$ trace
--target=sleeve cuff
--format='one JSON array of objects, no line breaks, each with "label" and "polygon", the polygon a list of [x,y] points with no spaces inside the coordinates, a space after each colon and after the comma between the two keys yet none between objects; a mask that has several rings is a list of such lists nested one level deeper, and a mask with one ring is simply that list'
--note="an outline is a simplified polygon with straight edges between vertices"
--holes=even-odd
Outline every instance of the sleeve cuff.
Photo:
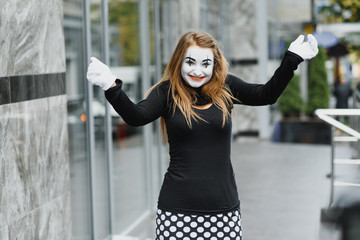
[{"label": "sleeve cuff", "polygon": [[105,91],[105,94],[112,93],[110,92],[117,91],[119,89],[121,89],[123,82],[122,80],[118,79],[115,80],[116,86],[112,87]]},{"label": "sleeve cuff", "polygon": [[299,64],[305,60],[297,54],[294,53],[288,50],[285,52],[285,55],[293,56],[297,61],[297,64]]}]

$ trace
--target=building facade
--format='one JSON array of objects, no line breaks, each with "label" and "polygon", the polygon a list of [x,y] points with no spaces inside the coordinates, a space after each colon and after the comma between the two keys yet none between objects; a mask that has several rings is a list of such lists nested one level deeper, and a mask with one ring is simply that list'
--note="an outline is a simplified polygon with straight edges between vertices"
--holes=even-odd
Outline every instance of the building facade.
[{"label": "building facade", "polygon": [[65,85],[65,48],[62,21],[63,4],[61,0],[19,1],[9,1],[1,0],[0,29],[2,33],[0,37],[0,135],[1,139],[0,148],[0,239],[71,239],[70,176],[68,145],[67,110],[67,101]]}]

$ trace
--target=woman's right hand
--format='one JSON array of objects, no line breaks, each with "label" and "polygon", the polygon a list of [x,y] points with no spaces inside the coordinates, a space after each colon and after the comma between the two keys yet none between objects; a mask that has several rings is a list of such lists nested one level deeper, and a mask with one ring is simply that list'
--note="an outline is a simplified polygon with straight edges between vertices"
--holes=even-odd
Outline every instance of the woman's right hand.
[{"label": "woman's right hand", "polygon": [[91,62],[89,65],[87,73],[87,78],[91,83],[99,86],[105,91],[109,89],[114,84],[117,77],[111,73],[110,68],[95,57],[90,57]]}]

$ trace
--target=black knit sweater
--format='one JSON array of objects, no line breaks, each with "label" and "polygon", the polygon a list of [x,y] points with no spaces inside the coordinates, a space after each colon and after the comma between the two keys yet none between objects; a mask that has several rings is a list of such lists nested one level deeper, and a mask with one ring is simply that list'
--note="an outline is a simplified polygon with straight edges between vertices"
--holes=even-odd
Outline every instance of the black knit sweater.
[{"label": "black knit sweater", "polygon": [[[121,80],[118,85],[104,92],[107,99],[128,125],[137,126],[144,125],[153,121],[161,116],[165,118],[169,144],[170,164],[164,178],[158,201],[158,208],[174,212],[204,214],[227,212],[239,206],[239,200],[233,170],[230,159],[231,145],[231,118],[229,118],[223,127],[222,111],[212,104],[208,109],[201,110],[194,107],[195,112],[207,122],[192,120],[192,128],[188,126],[182,113],[177,108],[174,115],[170,108],[172,100],[169,94],[170,81],[165,81],[156,88],[143,100],[136,104],[131,101],[121,89]],[[304,59],[293,53],[287,51],[279,67],[269,81],[265,84],[249,84],[232,75],[228,75],[225,81],[235,98],[239,100],[233,102],[255,106],[274,104],[291,79],[298,65]]]}]

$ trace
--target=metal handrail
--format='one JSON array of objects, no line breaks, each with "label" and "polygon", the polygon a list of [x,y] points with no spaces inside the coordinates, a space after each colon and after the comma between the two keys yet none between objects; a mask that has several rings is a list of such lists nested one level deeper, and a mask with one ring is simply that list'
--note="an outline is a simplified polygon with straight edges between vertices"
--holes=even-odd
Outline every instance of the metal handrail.
[{"label": "metal handrail", "polygon": [[318,117],[331,125],[341,130],[358,139],[360,139],[360,133],[352,128],[349,127],[337,120],[329,116],[360,116],[360,109],[318,109],[314,112]]},{"label": "metal handrail", "polygon": [[[360,187],[360,183],[356,183],[335,181],[335,164],[356,164],[360,165],[359,159],[335,159],[335,155],[334,151],[336,142],[360,142],[360,133],[358,130],[348,126],[334,118],[335,116],[339,117],[352,116],[360,116],[360,109],[318,109],[314,112],[318,117],[332,126],[331,145],[331,183],[330,196],[329,207],[333,207],[334,199],[334,186],[349,186]],[[346,136],[338,137],[340,136],[335,136],[334,131],[336,127],[351,136]],[[357,155],[359,156],[360,151],[358,147],[358,151]]]}]

